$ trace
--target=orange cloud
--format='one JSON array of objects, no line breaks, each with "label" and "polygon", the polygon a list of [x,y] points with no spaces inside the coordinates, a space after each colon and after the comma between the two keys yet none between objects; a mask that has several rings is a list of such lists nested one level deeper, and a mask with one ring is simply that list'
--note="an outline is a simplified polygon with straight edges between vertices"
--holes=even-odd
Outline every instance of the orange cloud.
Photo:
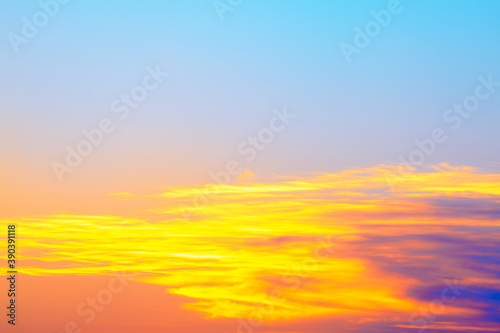
[{"label": "orange cloud", "polygon": [[[156,195],[138,196],[120,192],[117,197],[129,200],[151,200],[151,210],[142,217],[60,215],[2,220],[20,225],[23,248],[23,273],[31,275],[106,275],[125,267],[136,281],[164,286],[168,293],[185,296],[192,300],[184,305],[188,309],[205,314],[207,318],[246,318],[259,315],[266,322],[319,317],[378,323],[389,318],[408,328],[408,315],[429,305],[429,295],[444,288],[446,279],[459,278],[470,286],[498,288],[486,283],[494,277],[475,263],[476,256],[486,256],[481,260],[488,260],[488,250],[496,247],[500,238],[499,226],[500,176],[471,168],[440,165],[421,172],[414,172],[392,189],[388,188],[385,176],[390,167],[383,166],[310,176],[279,178],[272,182],[217,186],[217,190],[204,195],[203,187],[174,187]],[[478,316],[483,310],[450,302],[441,315],[457,319]],[[189,221],[182,215],[183,211],[189,211]],[[254,174],[246,170],[246,180]],[[491,263],[490,269],[500,270]]]}]

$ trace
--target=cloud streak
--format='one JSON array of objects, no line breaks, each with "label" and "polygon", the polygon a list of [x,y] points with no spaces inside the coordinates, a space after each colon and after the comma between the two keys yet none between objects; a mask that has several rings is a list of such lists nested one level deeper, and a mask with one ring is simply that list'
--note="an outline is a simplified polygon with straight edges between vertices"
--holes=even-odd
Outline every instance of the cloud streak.
[{"label": "cloud streak", "polygon": [[[247,319],[255,308],[267,308],[263,324],[282,330],[290,323],[313,319],[323,322],[338,321],[344,326],[361,332],[403,330],[410,332],[423,328],[422,323],[410,323],[412,314],[420,314],[451,280],[468,287],[431,320],[426,321],[427,328],[439,332],[456,331],[456,327],[468,327],[470,331],[491,331],[500,320],[494,314],[500,307],[498,280],[500,276],[500,213],[500,175],[468,167],[453,167],[443,164],[410,175],[397,189],[387,189],[384,175],[395,166],[380,165],[372,168],[348,170],[334,174],[320,173],[306,176],[278,177],[269,182],[252,182],[220,186],[219,196],[206,206],[198,207],[195,221],[186,225],[178,209],[179,204],[197,192],[197,187],[172,187],[154,195],[138,196],[128,193],[115,194],[118,199],[151,201],[151,209],[139,219],[132,216],[91,216],[59,215],[13,219],[5,222],[16,222],[21,228],[23,273],[36,276],[63,275],[107,275],[124,268],[135,281],[164,286],[168,293],[187,297],[184,307],[203,314],[209,320],[220,318]],[[313,257],[319,241],[326,238],[330,241],[320,248],[329,255],[309,266],[302,264]],[[271,301],[271,292],[277,290],[284,295]],[[314,332],[327,331],[326,326],[315,327]]]}]

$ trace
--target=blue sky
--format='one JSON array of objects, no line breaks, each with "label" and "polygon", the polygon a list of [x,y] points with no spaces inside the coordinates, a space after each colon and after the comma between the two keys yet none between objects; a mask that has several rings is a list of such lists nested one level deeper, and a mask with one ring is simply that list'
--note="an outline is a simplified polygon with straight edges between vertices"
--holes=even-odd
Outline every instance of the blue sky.
[{"label": "blue sky", "polygon": [[[47,183],[55,181],[50,162],[64,158],[66,145],[75,145],[81,138],[81,129],[97,126],[100,119],[111,114],[110,103],[140,82],[147,66],[159,65],[170,74],[168,79],[146,99],[86,161],[76,175],[83,183],[91,175],[104,179],[117,176],[117,183],[141,172],[154,174],[166,183],[207,182],[209,171],[222,167],[228,159],[235,157],[237,144],[265,126],[271,117],[273,108],[285,106],[298,117],[248,168],[257,174],[332,171],[353,167],[393,162],[415,149],[414,140],[428,137],[435,127],[444,127],[442,117],[445,110],[474,92],[480,75],[500,78],[499,63],[500,53],[498,12],[500,5],[497,1],[483,1],[479,4],[469,1],[400,1],[402,11],[348,64],[339,47],[342,42],[353,43],[355,27],[363,27],[374,18],[369,13],[387,8],[389,1],[318,1],[314,2],[294,1],[275,3],[256,0],[242,2],[220,20],[210,1],[165,1],[107,2],[74,0],[64,6],[37,35],[15,53],[8,40],[8,32],[20,34],[23,16],[30,18],[41,9],[37,1],[5,2],[1,4],[0,59],[3,74],[1,106],[3,147],[8,153],[3,166]],[[484,102],[480,107],[426,162],[435,163],[444,162],[489,167],[500,158],[498,146],[499,92]],[[140,181],[143,186],[155,185],[149,178]],[[28,162],[17,168],[15,158]]]}]

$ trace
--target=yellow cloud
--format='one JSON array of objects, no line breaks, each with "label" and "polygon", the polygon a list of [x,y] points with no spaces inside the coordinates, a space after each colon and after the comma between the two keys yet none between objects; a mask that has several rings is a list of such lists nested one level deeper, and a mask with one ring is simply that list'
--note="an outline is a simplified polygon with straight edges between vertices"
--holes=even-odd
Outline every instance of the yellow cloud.
[{"label": "yellow cloud", "polygon": [[[401,315],[415,310],[425,304],[409,295],[411,289],[423,285],[417,276],[387,269],[390,265],[399,264],[412,269],[430,260],[443,261],[438,253],[425,252],[438,246],[432,240],[404,238],[419,234],[433,234],[446,231],[448,235],[463,235],[464,231],[448,229],[453,226],[498,225],[498,220],[465,215],[457,219],[447,207],[433,203],[432,199],[455,198],[498,200],[500,193],[500,175],[487,173],[464,167],[454,168],[442,165],[425,172],[411,174],[392,191],[387,186],[385,175],[388,167],[380,166],[368,169],[349,170],[335,174],[317,174],[312,177],[294,177],[269,183],[247,183],[240,185],[224,185],[202,205],[191,204],[193,197],[200,194],[200,187],[175,187],[157,195],[140,198],[153,200],[157,205],[144,217],[54,215],[35,218],[20,218],[2,223],[18,223],[22,247],[23,273],[33,275],[52,275],[61,274],[94,275],[110,274],[124,267],[136,280],[165,286],[168,292],[189,297],[193,300],[186,307],[213,317],[245,318],[256,311],[270,321],[275,320],[328,315],[354,317]],[[197,218],[188,224],[178,208],[183,205]],[[456,267],[449,270],[448,274],[465,273]],[[135,196],[121,193],[117,196],[134,200]],[[471,313],[466,309],[453,309],[458,313]],[[254,174],[247,170],[243,180]],[[476,276],[478,282],[487,277]],[[499,237],[493,233],[485,237]]]}]

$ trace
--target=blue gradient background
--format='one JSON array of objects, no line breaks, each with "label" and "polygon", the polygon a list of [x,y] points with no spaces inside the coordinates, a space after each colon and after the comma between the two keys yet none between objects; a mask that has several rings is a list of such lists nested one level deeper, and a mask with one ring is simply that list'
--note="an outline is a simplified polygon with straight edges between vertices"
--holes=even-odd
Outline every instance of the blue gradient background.
[{"label": "blue gradient background", "polygon": [[[372,19],[370,11],[386,9],[388,1],[284,1],[277,3],[259,0],[244,1],[220,21],[210,1],[74,1],[62,7],[58,15],[16,54],[9,45],[8,32],[20,33],[23,16],[31,17],[40,7],[36,1],[4,1],[0,6],[0,62],[1,71],[0,128],[3,181],[8,188],[43,188],[54,195],[90,191],[105,193],[119,189],[130,192],[153,186],[210,182],[208,172],[224,168],[226,161],[237,157],[236,146],[249,135],[256,134],[272,118],[272,108],[285,106],[298,117],[248,168],[257,175],[340,170],[353,167],[397,162],[399,155],[407,156],[415,147],[414,140],[429,137],[433,128],[445,126],[442,117],[445,110],[474,92],[479,74],[500,79],[499,1],[401,1],[403,11],[348,64],[338,45],[343,42],[352,43],[356,26],[362,27]],[[66,144],[74,146],[82,138],[81,129],[96,127],[102,117],[112,117],[110,103],[142,81],[146,67],[157,65],[170,73],[169,78],[142,103],[84,162],[62,185],[58,183],[51,166],[52,160],[64,160]],[[434,163],[444,162],[494,168],[500,159],[498,124],[500,93],[496,93],[481,106],[426,162]]]}]

